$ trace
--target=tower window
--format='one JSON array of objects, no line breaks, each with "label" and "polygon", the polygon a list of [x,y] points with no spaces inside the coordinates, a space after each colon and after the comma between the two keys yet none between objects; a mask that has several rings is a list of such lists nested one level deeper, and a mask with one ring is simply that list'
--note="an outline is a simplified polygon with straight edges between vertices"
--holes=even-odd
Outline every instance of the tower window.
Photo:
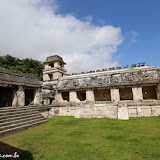
[{"label": "tower window", "polygon": [[53,80],[53,74],[49,74],[50,81],[51,80]]},{"label": "tower window", "polygon": [[62,63],[60,63],[60,68],[62,68]]},{"label": "tower window", "polygon": [[52,68],[54,67],[54,63],[53,63],[49,65],[51,69]]}]

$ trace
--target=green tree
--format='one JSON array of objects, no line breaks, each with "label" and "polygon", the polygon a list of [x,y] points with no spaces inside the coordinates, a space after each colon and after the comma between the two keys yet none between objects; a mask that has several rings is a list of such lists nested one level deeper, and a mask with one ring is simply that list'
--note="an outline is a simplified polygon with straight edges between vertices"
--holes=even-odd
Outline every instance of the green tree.
[{"label": "green tree", "polygon": [[43,77],[43,72],[44,66],[42,62],[35,60],[34,60],[30,58],[20,59],[12,56],[8,54],[5,56],[0,56],[0,67],[1,67],[11,70],[25,73],[29,75],[35,76],[36,77],[40,80],[42,81]]}]

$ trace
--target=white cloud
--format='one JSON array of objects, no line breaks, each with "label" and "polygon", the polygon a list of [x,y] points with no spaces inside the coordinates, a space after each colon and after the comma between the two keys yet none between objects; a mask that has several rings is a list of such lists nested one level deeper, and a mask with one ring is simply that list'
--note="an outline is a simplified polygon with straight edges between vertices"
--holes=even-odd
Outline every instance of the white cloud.
[{"label": "white cloud", "polygon": [[117,50],[118,45],[120,45],[122,41],[121,30],[120,28],[116,28],[112,26],[107,25],[102,27],[101,26],[97,26],[91,23],[92,17],[88,17],[85,22],[80,20],[69,14],[65,15],[61,15],[56,13],[57,4],[52,2],[52,7],[50,7],[50,1],[44,0],[5,0],[1,0],[0,3],[0,55],[9,54],[22,58],[30,57],[36,59],[43,61],[45,60],[47,56],[57,54],[63,57],[67,64],[66,69],[67,67],[68,72],[77,72],[104,68],[118,65],[118,61],[112,61],[112,56]]}]

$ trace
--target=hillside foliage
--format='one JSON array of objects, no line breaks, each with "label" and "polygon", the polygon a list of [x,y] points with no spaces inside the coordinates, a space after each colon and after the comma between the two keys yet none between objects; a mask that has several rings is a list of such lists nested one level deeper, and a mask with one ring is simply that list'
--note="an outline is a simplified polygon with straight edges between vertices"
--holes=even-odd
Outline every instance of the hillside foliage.
[{"label": "hillside foliage", "polygon": [[25,73],[26,74],[31,75],[36,77],[40,80],[42,81],[43,77],[43,73],[44,65],[43,66],[42,62],[29,58],[21,59],[14,57],[8,54],[5,56],[0,56],[0,67],[1,67],[11,70]]}]

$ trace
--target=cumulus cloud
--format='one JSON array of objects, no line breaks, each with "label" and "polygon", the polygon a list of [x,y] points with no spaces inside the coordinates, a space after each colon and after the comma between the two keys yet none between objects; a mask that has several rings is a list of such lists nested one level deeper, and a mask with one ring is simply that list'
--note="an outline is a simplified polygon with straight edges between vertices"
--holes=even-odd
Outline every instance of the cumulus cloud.
[{"label": "cumulus cloud", "polygon": [[0,3],[0,55],[10,54],[17,57],[22,58],[30,57],[41,61],[45,61],[46,57],[56,54],[62,56],[64,60],[67,64],[66,68],[69,73],[74,72],[86,71],[94,69],[99,69],[118,65],[118,61],[113,61],[112,58],[113,54],[117,51],[117,47],[122,43],[121,29],[110,25],[100,26],[93,24],[91,19],[95,17],[88,16],[84,17],[86,21],[81,21],[74,16],[68,13],[65,15],[59,14],[58,15],[56,11],[58,7],[56,1],[52,1],[52,5],[50,5],[50,1],[46,0],[1,0]]}]

